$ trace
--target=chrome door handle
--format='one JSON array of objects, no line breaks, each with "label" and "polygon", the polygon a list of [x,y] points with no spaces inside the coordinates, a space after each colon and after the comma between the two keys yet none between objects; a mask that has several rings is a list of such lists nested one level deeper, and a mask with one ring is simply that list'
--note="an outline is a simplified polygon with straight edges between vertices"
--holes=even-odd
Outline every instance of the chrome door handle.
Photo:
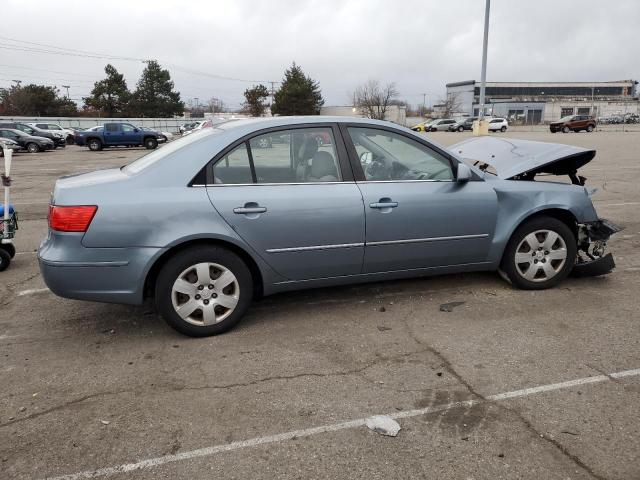
[{"label": "chrome door handle", "polygon": [[391,202],[378,202],[370,203],[370,208],[382,209],[389,208],[394,208],[398,207],[398,202],[394,202],[390,201]]},{"label": "chrome door handle", "polygon": [[263,213],[267,212],[267,208],[265,207],[238,207],[233,209],[234,214],[254,214]]}]

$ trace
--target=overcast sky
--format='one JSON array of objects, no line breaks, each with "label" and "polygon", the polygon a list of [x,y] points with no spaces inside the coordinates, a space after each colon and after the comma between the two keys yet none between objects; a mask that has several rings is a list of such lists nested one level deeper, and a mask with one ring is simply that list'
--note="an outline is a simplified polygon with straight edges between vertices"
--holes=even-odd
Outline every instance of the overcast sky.
[{"label": "overcast sky", "polygon": [[[429,93],[428,103],[433,103],[444,95],[445,83],[480,78],[484,0],[208,0],[112,0],[100,2],[74,1],[3,0],[3,20],[0,32],[0,87],[9,86],[14,78],[29,83],[71,85],[70,96],[75,99],[88,95],[94,82],[102,78],[105,63],[111,63],[124,74],[132,90],[145,64],[138,60],[113,60],[12,50],[6,46],[53,50],[33,43],[137,59],[158,59],[170,72],[185,102],[197,96],[201,102],[215,95],[234,108],[242,102],[244,89],[257,81],[281,80],[284,69],[294,61],[319,83],[327,106],[349,104],[349,91],[369,79],[396,83],[402,97],[413,104],[421,104],[423,92]],[[488,81],[598,81],[640,78],[640,0],[492,0],[489,44]],[[227,77],[248,81],[222,80],[212,75]],[[188,73],[184,70],[203,72],[211,76]]]}]

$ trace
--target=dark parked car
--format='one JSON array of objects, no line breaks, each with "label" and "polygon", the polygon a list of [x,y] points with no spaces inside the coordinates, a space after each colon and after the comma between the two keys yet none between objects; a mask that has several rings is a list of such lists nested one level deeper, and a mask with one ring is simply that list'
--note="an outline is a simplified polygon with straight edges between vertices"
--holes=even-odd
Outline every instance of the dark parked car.
[{"label": "dark parked car", "polygon": [[571,115],[561,118],[559,121],[550,123],[550,129],[551,133],[561,132],[567,133],[570,131],[578,132],[584,130],[591,133],[596,127],[596,123],[593,117],[588,115]]},{"label": "dark parked car", "polygon": [[29,135],[21,130],[5,128],[0,128],[0,137],[6,138],[15,141],[23,149],[25,149],[31,153],[35,153],[46,150],[53,149],[55,145],[51,139],[42,137]]},{"label": "dark parked car", "polygon": [[91,151],[98,151],[105,147],[116,146],[138,146],[142,145],[149,149],[155,149],[158,145],[159,141],[165,138],[160,132],[146,130],[127,123],[112,122],[105,123],[101,129],[90,131],[77,132],[75,138],[76,144],[81,146],[86,145]]},{"label": "dark parked car", "polygon": [[[474,137],[445,149],[408,129],[385,122],[356,118],[314,116],[255,119],[228,122],[190,134],[121,168],[108,169],[58,179],[51,197],[48,234],[37,252],[43,279],[54,294],[75,299],[136,304],[154,296],[157,308],[171,326],[190,336],[210,335],[228,330],[240,320],[255,297],[297,289],[459,272],[498,270],[516,287],[536,290],[554,287],[570,273],[598,275],[610,272],[615,265],[611,254],[605,254],[606,240],[620,228],[598,217],[578,169],[592,160],[596,152],[586,148],[488,136]],[[573,184],[549,181],[548,174],[569,176]],[[269,149],[261,148],[263,139],[279,138]],[[329,136],[331,142],[319,146],[317,136]]]},{"label": "dark parked car", "polygon": [[449,126],[449,131],[455,131],[462,132],[465,130],[472,130],[473,126],[473,122],[477,120],[477,117],[471,117],[461,120]]},{"label": "dark parked car", "polygon": [[58,146],[65,147],[66,145],[66,139],[62,134],[45,130],[19,122],[0,122],[0,128],[19,130],[31,136],[38,137],[43,137],[49,139],[53,142],[53,148],[57,148]]}]

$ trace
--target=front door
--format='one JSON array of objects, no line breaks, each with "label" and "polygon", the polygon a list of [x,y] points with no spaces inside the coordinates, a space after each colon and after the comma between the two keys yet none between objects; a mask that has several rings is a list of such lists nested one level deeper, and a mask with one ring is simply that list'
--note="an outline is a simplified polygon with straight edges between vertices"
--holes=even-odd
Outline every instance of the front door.
[{"label": "front door", "polygon": [[213,169],[210,175],[213,181],[207,188],[211,202],[232,228],[278,273],[291,280],[303,280],[359,274],[362,267],[364,251],[364,213],[362,197],[345,164],[344,145],[336,146],[336,135],[332,126],[271,131],[243,141],[214,161]]},{"label": "front door", "polygon": [[455,181],[454,162],[447,155],[411,138],[388,130],[353,126],[346,129],[353,144],[349,148],[358,161],[352,163],[361,169],[358,185],[363,195],[366,219],[366,242],[363,272],[369,273],[482,263],[487,261],[496,221],[497,201],[496,192],[480,179],[459,183]]}]

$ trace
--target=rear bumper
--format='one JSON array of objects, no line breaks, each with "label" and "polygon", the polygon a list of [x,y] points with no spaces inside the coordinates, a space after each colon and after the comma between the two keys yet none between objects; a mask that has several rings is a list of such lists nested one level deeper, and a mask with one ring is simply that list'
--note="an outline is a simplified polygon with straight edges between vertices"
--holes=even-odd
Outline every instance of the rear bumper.
[{"label": "rear bumper", "polygon": [[156,248],[86,248],[81,245],[82,234],[50,233],[40,247],[38,254],[39,267],[46,285],[55,294],[65,298],[111,303],[138,304],[143,303],[144,284],[148,270],[162,249]]}]

